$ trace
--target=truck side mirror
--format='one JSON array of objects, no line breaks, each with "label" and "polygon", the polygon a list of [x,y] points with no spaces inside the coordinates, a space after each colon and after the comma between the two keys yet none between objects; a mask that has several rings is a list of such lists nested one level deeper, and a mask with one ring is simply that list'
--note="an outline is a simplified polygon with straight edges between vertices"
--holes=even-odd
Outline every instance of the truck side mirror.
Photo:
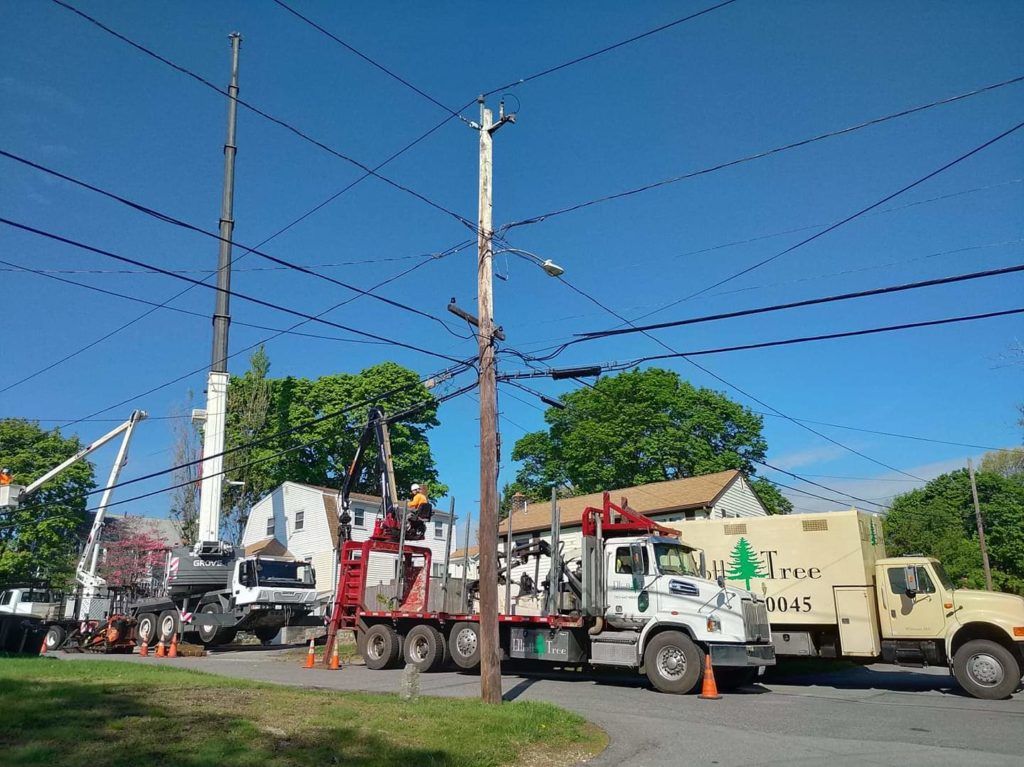
[{"label": "truck side mirror", "polygon": [[917,567],[912,565],[904,567],[905,589],[907,595],[913,597],[919,592],[919,585],[917,571]]},{"label": "truck side mirror", "polygon": [[705,552],[701,549],[699,557],[699,573],[702,578],[707,579],[708,574],[707,569],[706,556]]},{"label": "truck side mirror", "polygon": [[639,543],[632,543],[630,546],[630,553],[632,574],[632,591],[642,591],[644,584],[644,578],[645,570],[643,552],[643,545]]}]

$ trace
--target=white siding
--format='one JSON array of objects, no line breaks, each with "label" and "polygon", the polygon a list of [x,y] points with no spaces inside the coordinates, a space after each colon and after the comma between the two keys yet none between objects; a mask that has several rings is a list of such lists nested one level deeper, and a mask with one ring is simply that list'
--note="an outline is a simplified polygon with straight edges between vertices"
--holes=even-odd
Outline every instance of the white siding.
[{"label": "white siding", "polygon": [[714,506],[712,518],[717,519],[721,518],[736,517],[767,516],[767,512],[754,493],[746,478],[741,476],[730,486]]},{"label": "white siding", "polygon": [[[269,517],[273,515],[275,522],[275,537],[298,559],[309,559],[316,571],[318,591],[327,598],[333,590],[337,579],[337,564],[324,501],[327,493],[318,488],[291,482],[286,482],[252,507],[247,525],[243,535],[243,545],[250,545],[266,538],[266,525]],[[450,520],[448,512],[435,511],[433,519],[427,525],[425,540],[413,544],[431,549],[435,573],[443,567],[446,536]],[[352,498],[352,540],[363,541],[371,536],[379,511],[379,505],[373,502]],[[381,555],[372,557],[369,563],[367,585],[392,582],[395,573],[393,556]],[[303,529],[295,530],[296,514],[303,511]],[[435,519],[441,522],[440,535],[436,534]]]}]

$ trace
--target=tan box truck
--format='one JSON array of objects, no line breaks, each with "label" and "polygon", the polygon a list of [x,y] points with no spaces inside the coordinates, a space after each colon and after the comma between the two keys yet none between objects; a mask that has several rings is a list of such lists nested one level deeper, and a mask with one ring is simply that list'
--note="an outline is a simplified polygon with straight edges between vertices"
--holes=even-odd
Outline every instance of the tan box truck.
[{"label": "tan box truck", "polygon": [[886,558],[880,518],[853,510],[841,512],[678,522],[666,525],[680,530],[683,543],[704,551],[703,561],[710,577],[723,579],[764,596],[777,655],[838,658],[915,666],[948,665],[958,684],[973,697],[991,699],[1005,698],[1019,686],[1024,666],[1024,599],[1016,595],[956,588],[938,560],[921,556]]}]

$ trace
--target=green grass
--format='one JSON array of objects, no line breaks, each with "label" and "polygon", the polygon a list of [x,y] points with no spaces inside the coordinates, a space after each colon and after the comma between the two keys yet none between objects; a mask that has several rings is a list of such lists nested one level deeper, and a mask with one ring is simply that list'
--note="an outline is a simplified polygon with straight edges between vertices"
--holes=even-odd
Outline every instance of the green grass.
[{"label": "green grass", "polygon": [[109,661],[66,661],[44,658],[0,658],[0,762],[7,767],[38,765],[63,767],[171,764],[177,767],[243,767],[325,765],[412,767],[482,767],[519,764],[568,765],[603,749],[605,734],[578,716],[546,703],[516,702],[490,707],[473,700],[423,697],[413,703],[388,695],[298,689],[220,677],[202,672]]}]

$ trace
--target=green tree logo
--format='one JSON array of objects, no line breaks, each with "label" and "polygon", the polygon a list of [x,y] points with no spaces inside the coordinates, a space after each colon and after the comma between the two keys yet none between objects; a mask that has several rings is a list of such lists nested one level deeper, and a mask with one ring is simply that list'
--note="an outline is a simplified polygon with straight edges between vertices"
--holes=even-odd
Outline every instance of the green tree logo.
[{"label": "green tree logo", "polygon": [[745,582],[745,588],[750,591],[751,579],[767,577],[767,573],[762,570],[763,564],[749,542],[745,537],[741,537],[731,552],[731,557],[726,577],[731,580],[741,580]]}]

